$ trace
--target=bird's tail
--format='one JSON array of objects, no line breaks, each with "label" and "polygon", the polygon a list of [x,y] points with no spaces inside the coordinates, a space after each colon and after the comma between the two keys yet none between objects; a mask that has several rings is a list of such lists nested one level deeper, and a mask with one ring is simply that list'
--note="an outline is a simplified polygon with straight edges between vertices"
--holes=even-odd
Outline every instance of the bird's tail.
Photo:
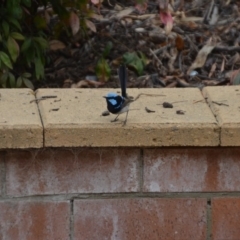
[{"label": "bird's tail", "polygon": [[126,88],[127,82],[127,70],[125,65],[121,65],[119,68],[118,75],[119,73],[119,77],[121,88],[121,92],[123,97],[126,98],[127,98]]}]

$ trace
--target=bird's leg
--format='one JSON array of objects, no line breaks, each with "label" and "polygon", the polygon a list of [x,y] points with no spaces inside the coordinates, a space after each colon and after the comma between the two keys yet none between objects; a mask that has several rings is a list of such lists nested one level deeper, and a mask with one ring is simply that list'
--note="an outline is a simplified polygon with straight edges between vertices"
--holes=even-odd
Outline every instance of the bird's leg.
[{"label": "bird's leg", "polygon": [[128,110],[126,113],[126,116],[122,126],[125,126],[127,121],[128,114]]},{"label": "bird's leg", "polygon": [[116,118],[113,120],[111,120],[111,122],[115,122],[119,119],[117,119],[119,115],[119,113]]}]

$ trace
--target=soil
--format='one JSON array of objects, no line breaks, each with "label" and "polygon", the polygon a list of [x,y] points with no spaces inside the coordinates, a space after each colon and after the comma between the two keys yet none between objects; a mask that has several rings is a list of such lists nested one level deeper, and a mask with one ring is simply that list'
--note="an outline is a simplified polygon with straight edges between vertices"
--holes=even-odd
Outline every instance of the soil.
[{"label": "soil", "polygon": [[110,88],[120,87],[117,72],[120,64],[125,63],[128,68],[128,87],[143,88],[197,87],[239,84],[240,80],[239,68],[240,64],[240,1],[215,0],[211,1],[199,0],[189,1],[179,0],[171,1],[166,5],[167,0],[148,1],[141,9],[134,1],[110,0],[105,2],[99,7],[92,5],[93,15],[83,20],[87,23],[88,28],[82,28],[72,37],[63,36],[58,40],[51,40],[48,55],[48,63],[45,70],[45,80],[34,83],[35,88],[75,88],[86,87],[95,88],[99,87]]}]

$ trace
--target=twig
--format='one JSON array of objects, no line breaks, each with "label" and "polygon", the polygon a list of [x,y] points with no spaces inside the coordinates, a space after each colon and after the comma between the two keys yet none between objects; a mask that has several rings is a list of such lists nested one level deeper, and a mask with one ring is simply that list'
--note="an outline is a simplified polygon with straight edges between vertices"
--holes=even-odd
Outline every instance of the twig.
[{"label": "twig", "polygon": [[[211,102],[220,106],[222,105],[225,106],[230,106],[227,104],[214,101]],[[225,101],[227,100],[222,100]]]},{"label": "twig", "polygon": [[[184,101],[179,101],[168,103],[167,104],[171,104],[172,105],[174,103],[187,102],[187,100],[182,100]],[[165,103],[166,104],[166,102],[159,104],[155,104],[158,105],[163,105]]]},{"label": "twig", "polygon": [[240,47],[230,46],[232,47],[222,46],[217,46],[211,51],[214,52],[219,52],[223,51],[232,52],[240,52]]},{"label": "twig", "polygon": [[156,111],[152,110],[148,109],[149,108],[145,107],[146,112],[149,113],[154,113]]},{"label": "twig", "polygon": [[194,104],[199,102],[203,102],[204,100],[204,103],[207,98],[204,99],[198,100],[197,100],[192,103]]},{"label": "twig", "polygon": [[37,102],[38,104],[39,101],[48,99],[53,98],[57,98],[57,96],[54,96],[51,95],[47,96],[43,96],[39,98],[37,98],[35,99],[30,101],[30,103],[35,102]]},{"label": "twig", "polygon": [[161,61],[153,51],[150,47],[150,51],[153,56],[156,60],[161,66],[163,65]]},{"label": "twig", "polygon": [[171,102],[173,104],[174,103],[187,102],[187,100],[185,100],[181,101]]},{"label": "twig", "polygon": [[139,94],[138,94],[136,98],[133,100],[136,101],[141,95],[152,96],[165,96],[167,95],[155,94],[149,94],[141,93]]}]

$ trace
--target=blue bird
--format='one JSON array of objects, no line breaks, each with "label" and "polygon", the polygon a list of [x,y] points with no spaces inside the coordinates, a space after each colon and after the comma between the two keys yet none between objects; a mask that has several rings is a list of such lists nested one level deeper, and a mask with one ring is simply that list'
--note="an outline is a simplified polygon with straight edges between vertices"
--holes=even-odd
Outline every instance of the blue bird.
[{"label": "blue bird", "polygon": [[109,112],[113,114],[117,114],[117,117],[113,120],[111,121],[113,122],[117,121],[119,115],[125,112],[126,112],[126,117],[124,123],[123,121],[123,126],[126,124],[129,108],[130,103],[134,101],[134,100],[129,98],[127,95],[126,91],[127,75],[127,70],[125,65],[121,65],[118,72],[120,81],[121,89],[121,96],[115,93],[110,92],[105,96],[104,97],[106,100],[107,104],[107,108]]}]

